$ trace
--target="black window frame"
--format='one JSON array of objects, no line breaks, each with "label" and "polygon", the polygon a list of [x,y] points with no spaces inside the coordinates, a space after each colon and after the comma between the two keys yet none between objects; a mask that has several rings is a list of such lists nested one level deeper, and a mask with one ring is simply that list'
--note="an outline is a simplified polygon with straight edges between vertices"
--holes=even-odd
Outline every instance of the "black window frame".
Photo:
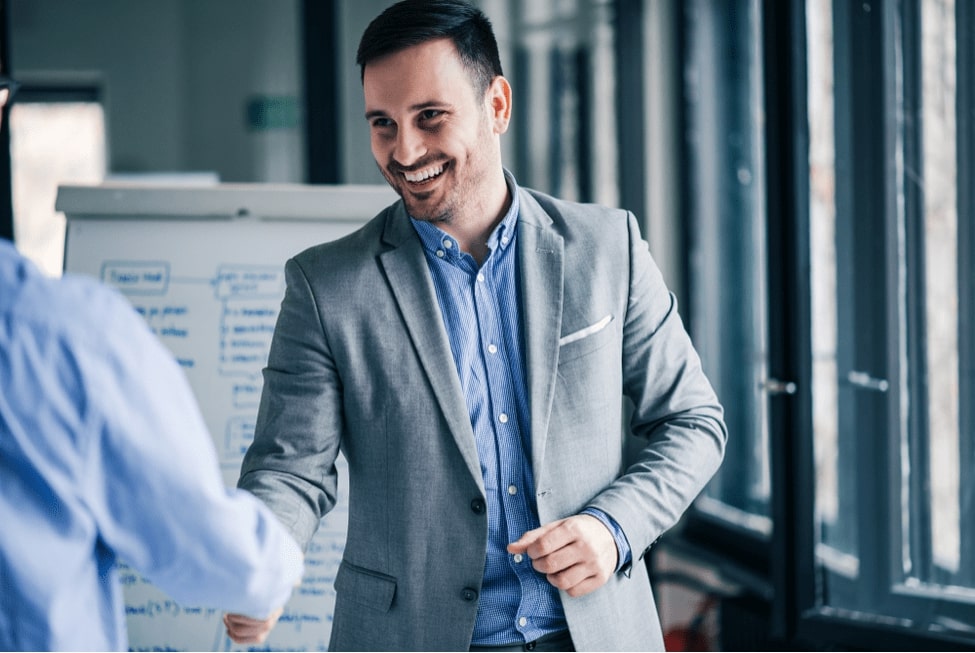
[{"label": "black window frame", "polygon": [[[957,175],[959,181],[957,202],[958,228],[959,362],[960,397],[975,397],[975,185],[963,181],[975,178],[975,3],[961,1],[956,5],[957,59],[956,81]],[[959,418],[962,432],[975,433],[975,405],[970,401],[961,401]],[[959,456],[960,461],[968,461],[970,468],[975,468],[975,442],[963,440]],[[961,497],[975,497],[975,475],[962,480],[960,490]],[[969,556],[962,564],[962,573],[975,585],[975,556]],[[962,526],[962,541],[975,543],[975,517]]]},{"label": "black window frame", "polygon": [[[2,122],[0,126],[0,238],[14,241],[14,226],[12,200],[12,188],[10,151],[9,104],[3,109]],[[9,43],[8,2],[0,0],[0,74],[11,76],[9,62]]]},{"label": "black window frame", "polygon": [[[870,572],[874,596],[893,609],[879,608],[874,616],[818,604],[814,434],[813,429],[809,156],[805,0],[765,0],[761,1],[764,62],[769,357],[768,377],[795,384],[792,391],[769,396],[772,537],[767,540],[694,507],[667,540],[727,574],[729,563],[760,597],[767,582],[772,591],[769,640],[809,647],[842,646],[872,650],[966,649],[973,640],[959,633],[924,631],[884,612],[926,611],[937,598],[896,586],[896,553],[890,542],[899,535],[899,458],[889,452],[900,428],[900,407],[894,395],[845,382],[840,389],[846,427],[869,433],[855,447],[887,451],[880,473],[858,475],[849,489],[860,511],[876,511],[879,504],[896,517],[882,528],[865,530],[860,546],[880,555]],[[921,161],[923,134],[916,125],[898,132],[897,93],[907,114],[920,115],[920,36],[916,28],[897,32],[898,11],[907,25],[918,26],[920,0],[873,0],[851,3],[833,1],[836,71],[836,101],[837,159],[844,168],[837,171],[837,212],[858,217],[843,224],[848,249],[838,252],[841,279],[853,279],[853,284],[841,284],[839,301],[852,309],[843,313],[841,329],[857,335],[840,342],[841,378],[858,371],[898,388],[900,368],[896,343],[901,336],[894,293],[898,282],[897,191],[903,187],[905,226],[916,235],[907,242],[908,297],[907,348],[914,398],[924,396],[917,372],[926,365],[923,336],[923,239],[923,194],[916,180],[902,171]],[[957,56],[958,259],[960,398],[975,396],[975,191],[968,181],[975,173],[975,3],[961,1],[956,4]],[[928,458],[923,412],[913,411],[907,427],[915,466]],[[961,432],[975,428],[975,405],[961,400]],[[975,469],[975,443],[963,437],[959,457]],[[975,479],[962,477],[961,497],[975,497]],[[975,542],[975,517],[962,525],[964,541]],[[925,477],[913,475],[914,497],[921,497]],[[898,169],[893,149],[900,146],[907,163]],[[975,557],[963,562],[963,573],[975,574]],[[915,537],[912,548],[924,555],[922,537]],[[895,80],[895,64],[901,65],[903,77]],[[689,162],[681,162],[686,180]]]},{"label": "black window frame", "polygon": [[[920,505],[927,482],[928,437],[924,408],[924,212],[923,187],[911,170],[920,170],[922,159],[920,24],[920,0],[874,1],[853,3],[833,2],[837,203],[837,277],[848,281],[838,286],[839,332],[852,335],[839,341],[840,430],[858,433],[852,450],[839,455],[859,455],[861,461],[879,453],[878,474],[859,473],[848,490],[855,514],[876,520],[875,528],[859,528],[856,547],[860,553],[859,580],[847,588],[864,609],[842,609],[819,602],[822,584],[817,563],[817,535],[813,508],[815,491],[812,425],[804,418],[796,425],[801,445],[788,456],[773,461],[794,472],[792,482],[801,479],[779,516],[793,515],[796,547],[782,546],[782,554],[796,559],[776,586],[777,592],[792,589],[786,623],[794,639],[871,650],[970,650],[973,640],[954,631],[936,632],[922,619],[915,623],[909,615],[926,615],[936,603],[938,614],[972,610],[970,601],[951,602],[944,594],[906,588],[900,582],[898,541],[902,538],[899,439],[906,428],[912,461],[911,496],[915,516],[929,512]],[[972,365],[971,317],[972,265],[971,191],[964,175],[973,169],[972,121],[960,107],[972,107],[972,31],[975,13],[971,4],[960,1],[957,16],[959,81],[958,118],[960,362]],[[912,552],[921,559],[930,559],[930,517],[911,540]],[[912,402],[908,424],[901,424],[900,374],[907,374]],[[898,275],[906,272],[906,333],[899,333]],[[901,209],[904,222],[905,268],[900,268],[898,232]],[[795,213],[800,216],[809,202],[797,193]],[[853,382],[854,375],[879,381],[887,387]],[[906,342],[906,366],[900,363],[899,342]],[[972,424],[969,406],[961,424]],[[780,485],[772,492],[788,492]],[[903,208],[896,205],[902,192]],[[833,578],[842,590],[842,578]]]}]

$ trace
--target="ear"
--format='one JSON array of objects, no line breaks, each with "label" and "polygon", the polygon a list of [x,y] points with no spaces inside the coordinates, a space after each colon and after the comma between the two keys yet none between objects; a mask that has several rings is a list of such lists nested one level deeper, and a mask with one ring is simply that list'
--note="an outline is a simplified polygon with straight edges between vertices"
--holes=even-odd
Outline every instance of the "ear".
[{"label": "ear", "polygon": [[512,99],[512,92],[510,84],[504,77],[499,75],[494,78],[486,93],[486,100],[495,132],[500,135],[506,132],[510,123]]}]

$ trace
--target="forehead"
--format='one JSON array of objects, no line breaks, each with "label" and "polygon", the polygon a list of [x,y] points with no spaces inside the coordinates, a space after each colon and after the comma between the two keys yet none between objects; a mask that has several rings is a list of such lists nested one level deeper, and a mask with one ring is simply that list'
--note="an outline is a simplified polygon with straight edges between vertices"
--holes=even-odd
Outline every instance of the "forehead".
[{"label": "forehead", "polygon": [[363,91],[367,111],[397,111],[408,107],[432,102],[458,104],[475,101],[470,72],[465,68],[455,47],[450,39],[438,39],[404,49],[368,63],[363,71]]}]

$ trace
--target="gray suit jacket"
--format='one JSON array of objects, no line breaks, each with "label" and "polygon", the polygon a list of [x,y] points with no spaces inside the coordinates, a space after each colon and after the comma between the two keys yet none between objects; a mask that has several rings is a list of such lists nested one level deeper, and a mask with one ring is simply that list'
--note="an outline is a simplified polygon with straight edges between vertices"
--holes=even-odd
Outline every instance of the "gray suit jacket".
[{"label": "gray suit jacket", "polygon": [[[337,594],[330,648],[341,650],[467,650],[471,641],[486,553],[487,529],[483,485],[474,436],[422,247],[400,201],[346,238],[307,249],[286,264],[287,288],[273,338],[254,442],[246,455],[239,484],[265,500],[301,543],[307,543],[336,498],[336,457],[341,449],[349,463],[350,499],[348,540],[335,582]],[[631,213],[565,202],[522,188],[517,240],[526,364],[530,398],[532,457],[539,517],[543,524],[595,506],[615,518],[633,550],[634,563],[598,590],[581,598],[562,597],[570,632],[578,650],[663,650],[662,633],[642,556],[664,531],[672,526],[718,468],[727,438],[721,409]],[[631,431],[646,441],[634,460],[624,457],[623,397],[633,400]]]}]

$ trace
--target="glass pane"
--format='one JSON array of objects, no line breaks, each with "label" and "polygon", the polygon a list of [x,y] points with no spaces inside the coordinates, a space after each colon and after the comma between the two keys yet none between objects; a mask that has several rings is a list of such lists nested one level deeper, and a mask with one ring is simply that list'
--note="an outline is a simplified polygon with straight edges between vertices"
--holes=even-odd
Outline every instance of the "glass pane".
[{"label": "glass pane", "polygon": [[687,62],[684,70],[689,184],[688,202],[690,257],[690,329],[708,374],[723,402],[729,433],[728,449],[722,467],[697,506],[766,537],[771,531],[768,427],[764,386],[767,365],[766,304],[765,181],[762,60],[759,4],[751,0],[720,3],[697,1],[685,3]]},{"label": "glass pane", "polygon": [[[965,432],[962,422],[959,298],[972,284],[962,276],[963,262],[975,254],[964,250],[959,241],[958,117],[957,94],[958,72],[956,0],[917,0],[882,6],[882,15],[864,18],[876,5],[806,0],[813,373],[813,416],[815,465],[816,587],[818,603],[867,623],[869,614],[923,632],[975,633],[975,580],[971,573],[972,497],[963,496],[975,471],[964,459],[975,434]],[[865,174],[872,162],[862,156],[880,146],[891,160]],[[872,76],[881,83],[859,87]]]},{"label": "glass pane", "polygon": [[815,517],[820,531],[818,557],[829,560],[828,566],[852,576],[857,572],[855,519],[840,519],[852,505],[852,493],[841,492],[841,478],[847,478],[850,470],[842,468],[838,424],[839,387],[837,358],[838,352],[836,182],[834,116],[834,63],[831,1],[827,0],[811,0],[807,5],[807,82],[809,134],[810,216],[813,376],[813,420],[816,482]]},{"label": "glass pane", "polygon": [[63,265],[65,217],[54,209],[58,185],[97,183],[104,179],[106,168],[106,143],[103,108],[98,102],[39,103],[15,101],[10,110],[10,136],[14,225],[15,240],[19,250],[48,275],[60,276]]},{"label": "glass pane", "polygon": [[[929,469],[930,493],[924,506],[931,512],[930,543],[931,561],[921,561],[919,572],[930,569],[933,575],[919,580],[949,582],[959,570],[961,555],[960,541],[959,464],[958,252],[957,178],[955,100],[956,69],[955,0],[927,0],[921,4],[922,44],[922,96],[924,209],[925,268],[924,272],[927,390],[926,403],[927,429],[930,439]],[[913,524],[924,523],[918,518]]]},{"label": "glass pane", "polygon": [[546,3],[518,2],[512,19],[517,36],[512,81],[518,110],[513,115],[518,136],[513,169],[520,183],[566,199],[615,206],[619,204],[618,158],[616,112],[616,78],[614,4],[606,0],[552,0]]}]

